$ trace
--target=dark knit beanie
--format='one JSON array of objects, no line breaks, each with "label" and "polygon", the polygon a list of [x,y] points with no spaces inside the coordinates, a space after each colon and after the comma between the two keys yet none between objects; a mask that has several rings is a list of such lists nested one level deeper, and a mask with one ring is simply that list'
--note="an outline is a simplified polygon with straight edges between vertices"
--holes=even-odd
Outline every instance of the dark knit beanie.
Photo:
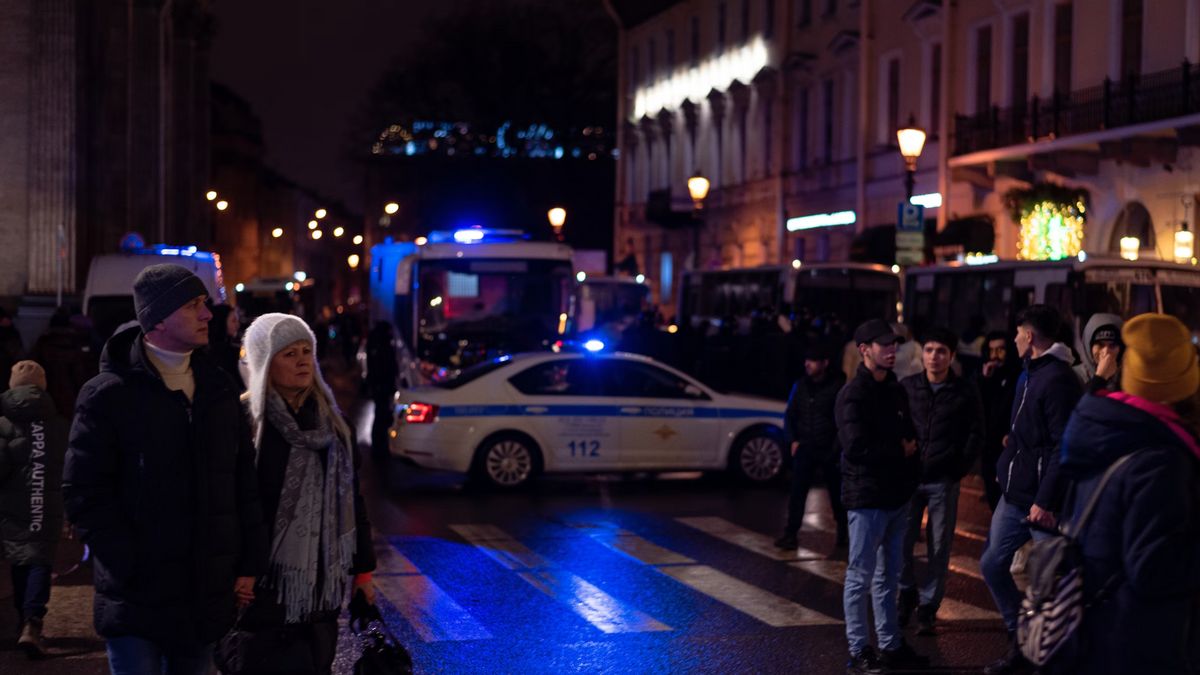
[{"label": "dark knit beanie", "polygon": [[137,319],[144,333],[149,333],[160,323],[182,306],[198,296],[209,294],[201,279],[184,267],[174,264],[158,264],[144,268],[134,282],[133,289],[134,301]]}]

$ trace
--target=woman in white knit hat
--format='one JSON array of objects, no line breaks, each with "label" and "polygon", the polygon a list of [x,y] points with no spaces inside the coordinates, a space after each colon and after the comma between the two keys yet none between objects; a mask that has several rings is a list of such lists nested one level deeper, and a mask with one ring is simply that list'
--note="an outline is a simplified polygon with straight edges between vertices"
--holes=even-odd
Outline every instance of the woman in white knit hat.
[{"label": "woman in white knit hat", "polygon": [[352,588],[374,603],[370,574],[375,565],[369,525],[356,482],[354,436],[337,407],[316,360],[314,334],[302,320],[292,315],[273,313],[258,317],[247,330],[243,340],[249,372],[244,398],[253,429],[260,497],[270,536],[268,572],[257,580],[252,601],[218,649],[218,665],[224,672],[255,673],[264,672],[327,673],[331,670],[338,634],[337,617]]}]

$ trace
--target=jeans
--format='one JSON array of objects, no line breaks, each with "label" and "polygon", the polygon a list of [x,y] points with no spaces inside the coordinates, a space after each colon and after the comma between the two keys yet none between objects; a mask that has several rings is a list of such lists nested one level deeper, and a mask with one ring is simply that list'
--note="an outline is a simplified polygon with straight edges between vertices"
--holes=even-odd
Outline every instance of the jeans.
[{"label": "jeans", "polygon": [[106,645],[110,668],[112,675],[208,675],[214,672],[212,645],[199,645],[189,648],[175,648],[167,652],[163,646],[149,640],[134,636],[124,636],[107,640]]},{"label": "jeans", "polygon": [[793,470],[791,492],[789,499],[787,521],[784,530],[784,536],[795,536],[801,528],[805,511],[808,493],[816,473],[820,471],[827,486],[831,506],[837,526],[837,536],[840,541],[847,536],[847,516],[841,501],[841,486],[840,455],[835,452],[830,458],[823,460],[814,457],[800,447],[793,458]]},{"label": "jeans", "polygon": [[900,648],[902,640],[897,621],[897,597],[902,559],[907,507],[903,506],[893,510],[869,509],[853,509],[848,512],[850,544],[843,596],[847,638],[850,654],[858,654],[869,645],[867,594],[868,581],[875,618],[875,629],[880,649],[889,650]]},{"label": "jeans", "polygon": [[11,577],[13,589],[12,600],[22,624],[32,619],[40,620],[45,617],[51,589],[51,567],[47,565],[11,565]]},{"label": "jeans", "polygon": [[1031,539],[1040,540],[1051,536],[1032,529],[1023,521],[1028,515],[1028,510],[1011,505],[1002,496],[992,517],[986,548],[980,562],[982,575],[1003,618],[1006,627],[1010,634],[1015,634],[1022,595],[1011,575],[1010,569],[1015,552]]},{"label": "jeans", "polygon": [[928,519],[926,535],[928,578],[919,585],[919,604],[936,612],[944,596],[952,543],[956,526],[959,491],[959,481],[920,484],[909,505],[904,550],[904,562],[901,577],[901,588],[907,590],[918,586],[913,561],[913,551],[920,532],[923,514],[928,507]]}]

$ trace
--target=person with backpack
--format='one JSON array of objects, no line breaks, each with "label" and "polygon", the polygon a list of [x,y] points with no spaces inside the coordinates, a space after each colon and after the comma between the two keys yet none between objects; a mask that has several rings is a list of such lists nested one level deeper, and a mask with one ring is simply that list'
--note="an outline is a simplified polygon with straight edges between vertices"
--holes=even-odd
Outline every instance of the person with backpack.
[{"label": "person with backpack", "polygon": [[1062,322],[1059,312],[1048,305],[1031,305],[1018,315],[1015,342],[1025,367],[1017,382],[1017,391],[1005,446],[997,465],[997,473],[1003,494],[992,517],[986,548],[980,560],[981,573],[1001,614],[1008,632],[1010,645],[1005,655],[985,668],[985,675],[1001,675],[1030,672],[1030,665],[1019,650],[1016,639],[1017,619],[1022,597],[1010,570],[1015,553],[1027,542],[1047,535],[1035,528],[1052,529],[1057,524],[1055,515],[1061,508],[1063,492],[1058,473],[1060,442],[1069,417],[1082,394],[1081,382],[1072,369],[1073,356],[1066,344],[1054,341],[1061,332]]},{"label": "person with backpack", "polygon": [[1069,531],[1095,493],[1107,469],[1123,457],[1129,457],[1113,471],[1088,519],[1075,532],[1082,556],[1084,610],[1072,645],[1064,646],[1043,671],[1093,674],[1142,672],[1160,674],[1196,672],[1198,664],[1187,652],[1200,647],[1200,443],[1195,422],[1199,408],[1200,366],[1190,332],[1177,318],[1161,314],[1142,314],[1125,323],[1120,335],[1126,348],[1121,375],[1121,392],[1102,391],[1084,398],[1071,417],[1063,439],[1061,469],[1072,485],[1063,513]]}]

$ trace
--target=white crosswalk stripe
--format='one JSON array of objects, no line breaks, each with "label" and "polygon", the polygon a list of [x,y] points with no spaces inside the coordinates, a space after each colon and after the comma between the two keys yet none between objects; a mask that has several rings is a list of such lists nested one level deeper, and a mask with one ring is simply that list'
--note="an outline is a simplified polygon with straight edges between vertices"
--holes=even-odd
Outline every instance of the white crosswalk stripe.
[{"label": "white crosswalk stripe", "polygon": [[[840,585],[844,585],[846,564],[840,561],[829,560],[806,549],[801,549],[798,554],[776,549],[768,536],[744,528],[720,518],[702,517],[698,518],[677,518],[676,520],[718,538],[773,560],[786,561],[792,566]],[[993,619],[999,616],[996,612],[980,608],[945,597],[938,615],[945,620],[962,620]],[[976,560],[973,574],[978,576],[978,564]]]},{"label": "white crosswalk stripe", "polygon": [[373,578],[377,590],[405,619],[420,638],[426,642],[490,639],[492,635],[433,581],[422,574],[418,567],[385,539],[378,536],[374,539],[377,563]]},{"label": "white crosswalk stripe", "polygon": [[709,566],[699,564],[693,559],[665,548],[609,523],[598,523],[589,533],[592,538],[611,549],[649,566],[696,591],[715,599],[768,625],[776,627],[841,624],[838,620],[735,578]]},{"label": "white crosswalk stripe", "polygon": [[478,549],[548,596],[560,602],[604,633],[627,633],[669,631],[671,627],[609,595],[589,582],[568,571],[561,569],[528,548],[496,526],[485,524],[456,524],[449,527]]}]

